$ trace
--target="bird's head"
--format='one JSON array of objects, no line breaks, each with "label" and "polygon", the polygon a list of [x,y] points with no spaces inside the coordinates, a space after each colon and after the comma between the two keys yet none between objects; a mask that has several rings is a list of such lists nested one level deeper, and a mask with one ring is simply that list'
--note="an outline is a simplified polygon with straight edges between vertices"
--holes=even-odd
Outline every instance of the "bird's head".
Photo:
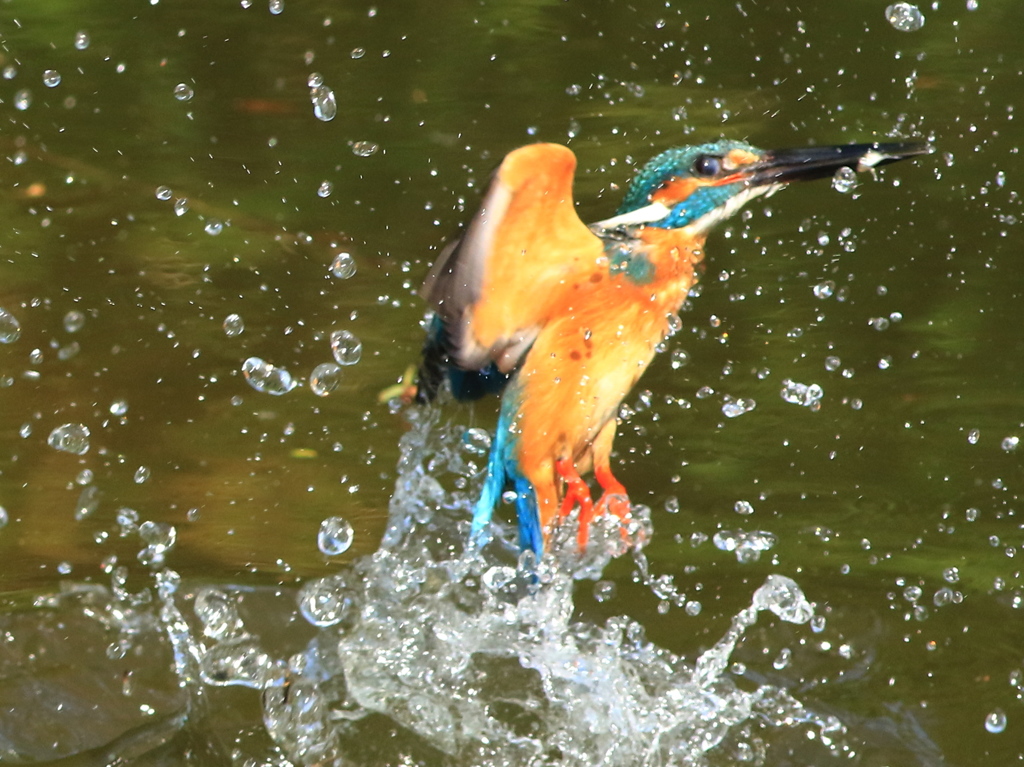
[{"label": "bird's head", "polygon": [[730,216],[755,197],[772,194],[791,181],[832,177],[841,167],[863,170],[932,151],[931,146],[923,142],[861,144],[764,151],[743,142],[722,140],[718,142],[667,150],[648,162],[629,185],[625,198],[616,216],[593,225],[597,231],[645,226],[667,229],[690,227],[695,235],[705,232],[718,222]]}]

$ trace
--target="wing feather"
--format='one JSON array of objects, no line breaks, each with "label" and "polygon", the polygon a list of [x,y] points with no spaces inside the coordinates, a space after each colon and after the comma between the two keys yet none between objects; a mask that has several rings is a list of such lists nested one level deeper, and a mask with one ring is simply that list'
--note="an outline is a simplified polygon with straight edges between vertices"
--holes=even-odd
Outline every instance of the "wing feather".
[{"label": "wing feather", "polygon": [[572,180],[577,160],[569,148],[552,144],[533,144],[509,153],[498,169],[464,235],[443,249],[420,292],[433,306],[443,325],[443,342],[452,363],[465,370],[479,370],[493,363],[506,374],[516,367],[552,314],[566,299],[565,291],[589,276],[603,251],[601,242],[579,219],[572,200]]}]

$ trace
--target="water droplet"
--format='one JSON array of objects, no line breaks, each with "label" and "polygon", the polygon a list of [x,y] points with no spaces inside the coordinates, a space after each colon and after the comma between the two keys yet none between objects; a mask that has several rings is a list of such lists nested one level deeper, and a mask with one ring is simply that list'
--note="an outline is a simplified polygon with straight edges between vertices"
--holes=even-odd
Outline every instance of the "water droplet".
[{"label": "water droplet", "polygon": [[807,407],[814,407],[823,398],[823,389],[817,384],[812,384],[808,385],[790,380],[785,378],[781,392],[782,398],[787,402]]},{"label": "water droplet", "polygon": [[825,361],[824,366],[826,370],[832,372],[838,369],[841,365],[841,358],[835,355],[826,357]]},{"label": "water droplet", "polygon": [[729,418],[735,418],[753,410],[756,406],[756,401],[749,398],[736,398],[726,395],[725,400],[721,408],[724,415]]},{"label": "water droplet", "polygon": [[335,256],[330,268],[331,274],[338,279],[348,279],[355,275],[357,269],[355,259],[350,253],[342,251]]},{"label": "water droplet", "polygon": [[324,180],[319,186],[317,190],[317,195],[322,198],[326,198],[330,196],[333,190],[333,185],[330,181]]},{"label": "water droplet", "polygon": [[284,9],[284,0],[269,0],[268,5],[269,12],[273,15],[278,15],[282,13]]},{"label": "water droplet", "polygon": [[84,424],[65,424],[52,430],[47,440],[49,445],[59,451],[82,455],[89,451],[89,445],[90,430]]},{"label": "water droplet", "polygon": [[323,363],[314,368],[310,376],[309,383],[311,390],[319,396],[324,397],[335,391],[339,387],[342,377],[342,369],[337,363]]},{"label": "water droplet", "polygon": [[355,60],[360,59],[365,55],[365,49],[360,47],[356,47],[351,50],[350,54],[350,58]]},{"label": "water droplet", "polygon": [[885,15],[890,24],[899,31],[906,32],[912,32],[921,29],[925,22],[925,18],[917,6],[906,2],[900,2],[888,6],[885,10]]},{"label": "water droplet", "polygon": [[338,330],[331,333],[330,340],[333,356],[339,365],[354,365],[360,361],[362,352],[362,345],[359,339],[348,330]]},{"label": "water droplet", "polygon": [[171,198],[173,193],[170,187],[162,185],[157,187],[155,191],[155,195],[158,200],[165,201]]},{"label": "water droplet", "polygon": [[352,151],[354,155],[361,157],[368,157],[376,153],[379,148],[378,144],[371,141],[357,141],[352,144]]},{"label": "water droplet", "polygon": [[841,193],[850,193],[855,187],[857,182],[856,177],[856,172],[851,168],[843,166],[839,168],[833,176],[832,185],[835,190]]},{"label": "water droplet", "polygon": [[333,516],[323,520],[318,533],[317,542],[318,549],[327,556],[337,556],[343,554],[351,547],[354,537],[353,527],[344,517]]},{"label": "water droplet", "polygon": [[244,627],[237,610],[236,600],[219,589],[211,587],[204,587],[197,592],[194,601],[193,610],[196,616],[203,624],[203,635],[220,641],[243,633]]},{"label": "water droplet", "polygon": [[63,319],[63,323],[65,330],[69,333],[74,333],[79,331],[84,325],[86,317],[83,312],[76,310],[72,310],[67,312]]},{"label": "water droplet", "polygon": [[30,107],[32,102],[32,94],[30,89],[21,89],[15,93],[14,100],[14,105],[17,110],[24,111]]},{"label": "water droplet", "polygon": [[739,500],[734,505],[734,510],[737,514],[744,515],[750,515],[754,513],[754,507],[749,501],[743,500]]},{"label": "water droplet", "polygon": [[830,280],[817,284],[813,288],[814,296],[820,299],[825,299],[831,297],[835,290],[835,283]]},{"label": "water droplet", "polygon": [[685,350],[679,349],[672,350],[670,357],[670,364],[673,369],[679,369],[687,365],[690,360],[690,355]]},{"label": "water droplet", "polygon": [[246,380],[253,389],[260,392],[278,396],[282,395],[292,390],[296,385],[294,380],[287,370],[273,365],[257,357],[250,357],[242,364],[242,372]]},{"label": "water droplet", "polygon": [[0,343],[14,343],[20,336],[21,331],[20,324],[15,317],[2,308],[0,308]]},{"label": "water droplet", "polygon": [[78,50],[83,50],[87,49],[90,43],[90,35],[85,31],[77,31],[74,37],[74,47]]},{"label": "water droplet", "polygon": [[996,734],[1002,733],[1006,729],[1007,721],[1007,716],[1001,708],[997,708],[985,716],[984,724],[985,728],[989,733]]},{"label": "water droplet", "polygon": [[176,542],[176,528],[171,524],[146,521],[141,524],[138,529],[139,538],[147,545],[138,554],[139,562],[148,567],[162,567],[166,554],[173,548]]},{"label": "water droplet", "polygon": [[225,333],[228,337],[235,337],[241,334],[244,330],[244,321],[240,315],[233,313],[227,316],[224,320],[222,326]]},{"label": "water droplet", "polygon": [[194,95],[194,91],[192,87],[185,83],[179,83],[174,87],[173,94],[176,99],[183,102],[191,100]]},{"label": "water droplet", "polygon": [[101,492],[96,486],[90,485],[83,488],[77,500],[74,512],[74,517],[76,521],[81,521],[93,515],[100,505],[101,497]]},{"label": "water droplet", "polygon": [[61,75],[56,70],[48,69],[44,71],[43,80],[44,85],[49,88],[53,88],[59,85],[61,81]]},{"label": "water droplet", "polygon": [[206,233],[212,236],[218,236],[223,230],[224,226],[222,222],[217,219],[210,218],[207,222],[204,228]]},{"label": "water droplet", "polygon": [[603,603],[608,601],[616,596],[617,586],[613,580],[598,580],[593,587],[593,596],[595,601]]},{"label": "water droplet", "polygon": [[346,582],[342,576],[330,576],[309,581],[303,584],[298,596],[298,605],[305,619],[314,626],[324,627],[334,625],[346,618],[352,610],[353,605]]},{"label": "water droplet", "polygon": [[126,400],[122,399],[118,399],[111,403],[109,407],[109,412],[115,416],[122,417],[126,415],[129,409],[129,406]]},{"label": "water droplet", "polygon": [[980,438],[980,430],[976,428],[972,428],[968,433],[967,438],[968,443],[973,445],[977,444]]},{"label": "water droplet", "polygon": [[789,665],[792,655],[792,651],[788,648],[783,648],[773,662],[773,667],[777,670],[781,670],[785,668]]},{"label": "water droplet", "polygon": [[465,451],[471,454],[482,456],[487,454],[491,448],[491,437],[488,431],[477,427],[467,429],[463,434],[462,439],[462,446]]},{"label": "water droplet", "polygon": [[173,210],[175,215],[180,217],[189,210],[189,203],[187,198],[178,198],[173,205]]},{"label": "water droplet", "polygon": [[139,466],[133,476],[133,481],[137,484],[144,484],[149,478],[151,473],[149,468],[145,466]]},{"label": "water droplet", "polygon": [[337,103],[333,90],[326,86],[322,85],[315,88],[311,89],[311,99],[314,109],[314,114],[317,119],[326,122],[334,119],[337,113]]}]

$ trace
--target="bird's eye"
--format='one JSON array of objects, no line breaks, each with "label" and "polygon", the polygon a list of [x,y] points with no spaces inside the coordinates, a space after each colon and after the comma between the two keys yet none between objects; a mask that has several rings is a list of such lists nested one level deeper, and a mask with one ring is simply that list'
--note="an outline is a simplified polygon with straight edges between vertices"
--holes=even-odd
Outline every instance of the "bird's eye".
[{"label": "bird's eye", "polygon": [[721,171],[721,158],[713,155],[700,155],[695,160],[693,164],[694,174],[702,176],[717,176]]}]

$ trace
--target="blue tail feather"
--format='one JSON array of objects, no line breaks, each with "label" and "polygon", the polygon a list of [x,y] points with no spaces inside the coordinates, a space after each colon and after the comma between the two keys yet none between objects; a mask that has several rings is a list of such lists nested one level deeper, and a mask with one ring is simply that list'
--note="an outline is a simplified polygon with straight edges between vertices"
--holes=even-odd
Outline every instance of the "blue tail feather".
[{"label": "blue tail feather", "polygon": [[515,392],[509,391],[504,399],[488,462],[487,473],[479,500],[475,506],[470,535],[471,545],[480,546],[486,543],[486,529],[491,521],[494,509],[506,488],[510,486],[515,490],[520,549],[525,550],[530,549],[540,557],[543,551],[543,540],[534,487],[519,469],[515,456],[515,437],[509,429],[513,416]]}]

